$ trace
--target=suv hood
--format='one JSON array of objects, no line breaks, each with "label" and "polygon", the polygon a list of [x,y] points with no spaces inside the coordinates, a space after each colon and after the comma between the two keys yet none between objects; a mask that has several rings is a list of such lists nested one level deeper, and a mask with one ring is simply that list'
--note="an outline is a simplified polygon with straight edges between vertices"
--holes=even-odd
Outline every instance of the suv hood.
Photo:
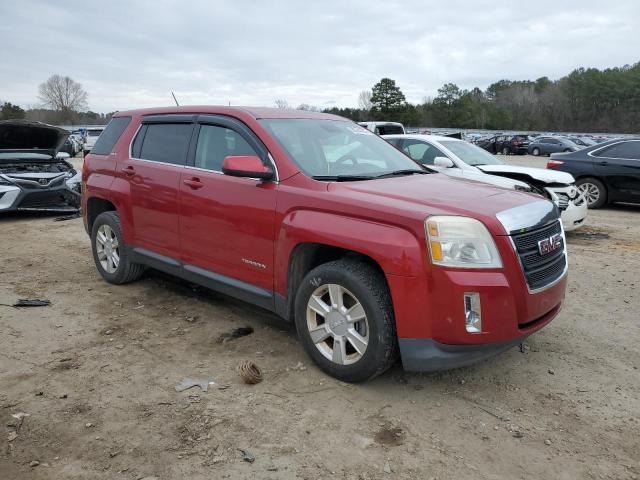
[{"label": "suv hood", "polygon": [[[496,225],[497,214],[513,208],[541,201],[539,196],[527,193],[495,187],[475,181],[449,177],[442,174],[430,174],[352,182],[333,182],[329,184],[328,191],[349,199],[344,202],[357,207],[361,211],[368,210],[412,217],[420,220],[429,215],[438,214],[465,215],[482,220],[489,225]],[[552,209],[552,203],[542,199]],[[504,231],[494,230],[498,234],[504,234]]]},{"label": "suv hood", "polygon": [[20,120],[8,120],[6,121],[0,121],[0,153],[21,153],[44,154],[54,158],[58,151],[63,145],[70,132],[61,128],[39,122],[26,121]]},{"label": "suv hood", "polygon": [[553,171],[547,169],[528,167],[524,167],[509,165],[479,165],[477,168],[488,174],[498,175],[524,181],[527,181],[527,177],[534,180],[549,184],[572,184],[576,181],[571,174],[565,172]]}]

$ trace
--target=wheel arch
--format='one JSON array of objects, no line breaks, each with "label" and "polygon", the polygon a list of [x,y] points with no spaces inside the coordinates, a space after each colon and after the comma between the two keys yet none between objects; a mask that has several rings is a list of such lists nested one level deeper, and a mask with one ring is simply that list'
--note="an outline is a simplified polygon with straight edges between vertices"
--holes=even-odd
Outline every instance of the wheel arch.
[{"label": "wheel arch", "polygon": [[286,296],[276,295],[276,312],[288,321],[293,321],[296,293],[302,281],[308,272],[321,265],[339,259],[352,259],[369,265],[379,272],[389,288],[383,268],[375,259],[368,255],[358,251],[324,243],[310,242],[303,242],[295,245],[289,257],[286,282]]},{"label": "wheel arch", "polygon": [[96,197],[92,197],[87,200],[86,224],[88,232],[91,232],[95,219],[102,213],[109,211],[117,211],[116,206],[110,201],[102,198]]}]

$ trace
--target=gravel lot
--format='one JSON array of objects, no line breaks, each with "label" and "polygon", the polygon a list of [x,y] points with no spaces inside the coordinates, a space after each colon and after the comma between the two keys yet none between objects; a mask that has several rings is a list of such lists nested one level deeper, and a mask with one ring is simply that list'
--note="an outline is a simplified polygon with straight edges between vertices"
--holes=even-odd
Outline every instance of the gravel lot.
[{"label": "gravel lot", "polygon": [[[309,363],[291,328],[261,310],[153,272],[128,286],[111,286],[101,280],[93,264],[81,219],[59,222],[47,215],[13,215],[0,219],[0,303],[11,304],[18,298],[47,298],[53,303],[49,307],[22,309],[0,306],[0,403],[1,431],[0,479],[138,479],[150,476],[166,479],[256,478],[435,479],[543,478],[548,479],[640,479],[640,297],[636,294],[640,278],[640,207],[616,206],[591,212],[584,230],[569,235],[570,279],[565,308],[552,324],[528,339],[522,352],[516,348],[476,366],[437,374],[408,374],[397,366],[378,379],[363,385],[347,385],[325,376]],[[253,359],[263,368],[265,380],[254,387],[241,383],[235,369],[245,359]],[[173,387],[186,376],[216,380],[206,393],[197,388],[178,393]],[[220,343],[220,336],[238,327],[253,326],[254,334]],[[508,157],[511,163],[545,166],[546,158]],[[243,461],[243,450],[256,457],[254,462]]]}]

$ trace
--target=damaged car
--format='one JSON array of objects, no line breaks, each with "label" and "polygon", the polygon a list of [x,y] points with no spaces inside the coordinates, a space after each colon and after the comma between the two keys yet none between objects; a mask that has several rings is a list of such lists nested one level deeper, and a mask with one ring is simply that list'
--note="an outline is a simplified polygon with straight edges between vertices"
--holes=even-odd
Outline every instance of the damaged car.
[{"label": "damaged car", "polygon": [[571,231],[584,224],[587,214],[588,206],[584,196],[577,188],[573,176],[564,172],[551,171],[539,168],[515,166],[506,164],[484,150],[465,141],[445,137],[428,135],[389,135],[384,138],[415,161],[450,176],[462,177],[503,187],[508,186],[504,184],[505,180],[513,182],[510,188],[518,190],[527,190],[545,197],[554,202],[559,208],[563,225],[565,231]]},{"label": "damaged car", "polygon": [[0,121],[0,212],[17,211],[49,211],[63,213],[74,213],[78,211],[80,203],[81,173],[75,170],[71,163],[58,153],[70,133],[61,128],[37,122],[18,120]]}]

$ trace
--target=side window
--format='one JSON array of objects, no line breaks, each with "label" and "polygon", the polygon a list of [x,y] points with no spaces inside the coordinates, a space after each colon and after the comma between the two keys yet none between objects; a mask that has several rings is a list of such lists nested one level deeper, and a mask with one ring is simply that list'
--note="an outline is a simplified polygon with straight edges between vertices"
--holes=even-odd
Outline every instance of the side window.
[{"label": "side window", "polygon": [[195,155],[195,167],[201,168],[214,171],[221,171],[223,161],[226,156],[253,155],[259,156],[257,152],[252,148],[242,136],[235,131],[222,126],[206,125],[201,125]]},{"label": "side window", "polygon": [[631,159],[640,160],[640,141],[627,141],[629,142],[624,142],[613,145],[597,153],[596,157],[602,157],[622,159]]},{"label": "side window", "polygon": [[397,148],[399,148],[401,141],[401,139],[397,138],[385,138],[386,141],[392,145]]},{"label": "side window", "polygon": [[100,135],[91,151],[92,154],[103,155],[109,155],[112,151],[115,145],[122,134],[131,121],[131,117],[125,116],[127,117],[117,117],[112,119],[104,130]]},{"label": "side window", "polygon": [[418,141],[405,140],[403,151],[409,155],[413,160],[422,164],[433,165],[434,163],[434,159],[440,156],[445,157],[447,156],[435,147],[427,143]]},{"label": "side window", "polygon": [[186,162],[186,156],[193,126],[192,124],[188,123],[173,124],[169,123],[163,123],[155,124],[151,123],[146,126],[146,132],[143,139],[139,158],[154,161],[179,165],[184,165]]}]

